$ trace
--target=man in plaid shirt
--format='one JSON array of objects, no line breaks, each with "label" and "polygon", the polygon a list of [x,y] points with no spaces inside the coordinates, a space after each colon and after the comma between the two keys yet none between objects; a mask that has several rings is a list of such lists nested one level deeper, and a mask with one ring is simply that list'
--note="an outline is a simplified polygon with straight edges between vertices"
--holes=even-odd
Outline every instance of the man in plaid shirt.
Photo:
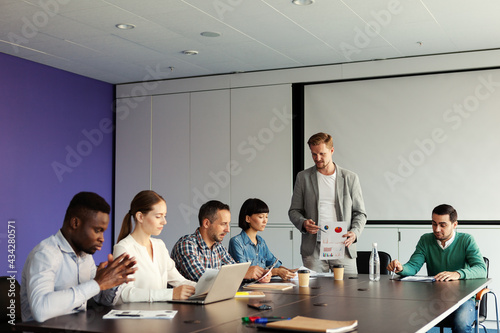
[{"label": "man in plaid shirt", "polygon": [[[212,200],[202,205],[199,212],[198,217],[200,226],[193,234],[182,236],[174,246],[171,253],[171,257],[175,261],[177,270],[186,278],[193,281],[198,281],[207,268],[219,269],[223,265],[236,263],[221,243],[226,234],[230,232],[230,223],[231,217],[230,210],[228,205],[216,200]],[[250,266],[244,278],[250,280],[259,278],[267,272],[259,266]],[[261,281],[269,283],[270,275]]]}]

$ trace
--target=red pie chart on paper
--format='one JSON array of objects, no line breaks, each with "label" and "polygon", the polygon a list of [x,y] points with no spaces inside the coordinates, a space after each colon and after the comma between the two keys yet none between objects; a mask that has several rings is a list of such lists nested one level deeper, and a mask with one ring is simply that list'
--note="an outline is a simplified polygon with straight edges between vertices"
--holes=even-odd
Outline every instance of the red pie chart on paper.
[{"label": "red pie chart on paper", "polygon": [[342,232],[342,228],[340,227],[336,227],[335,230],[336,233],[338,233]]}]

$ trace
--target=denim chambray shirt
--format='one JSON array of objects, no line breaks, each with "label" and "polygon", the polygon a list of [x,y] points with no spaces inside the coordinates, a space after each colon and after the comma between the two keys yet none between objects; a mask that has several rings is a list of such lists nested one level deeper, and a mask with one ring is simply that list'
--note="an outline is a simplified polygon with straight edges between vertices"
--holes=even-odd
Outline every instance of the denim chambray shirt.
[{"label": "denim chambray shirt", "polygon": [[[266,243],[263,238],[257,235],[257,246],[252,242],[243,229],[240,234],[235,236],[230,239],[228,250],[230,254],[236,262],[242,263],[243,262],[251,262],[251,266],[258,266],[265,268],[272,265],[276,259],[276,258],[269,250]],[[281,261],[279,261],[274,267],[276,268],[282,265]]]}]

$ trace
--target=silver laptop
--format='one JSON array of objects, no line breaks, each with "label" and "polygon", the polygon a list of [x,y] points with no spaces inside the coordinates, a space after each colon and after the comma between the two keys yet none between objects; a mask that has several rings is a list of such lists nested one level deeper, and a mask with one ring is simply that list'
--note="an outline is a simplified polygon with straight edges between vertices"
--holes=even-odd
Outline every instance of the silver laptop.
[{"label": "silver laptop", "polygon": [[183,300],[169,300],[168,302],[178,303],[207,304],[233,298],[238,290],[247,271],[250,266],[250,262],[240,263],[222,266],[213,280],[207,292],[200,295],[194,295],[187,299]]}]

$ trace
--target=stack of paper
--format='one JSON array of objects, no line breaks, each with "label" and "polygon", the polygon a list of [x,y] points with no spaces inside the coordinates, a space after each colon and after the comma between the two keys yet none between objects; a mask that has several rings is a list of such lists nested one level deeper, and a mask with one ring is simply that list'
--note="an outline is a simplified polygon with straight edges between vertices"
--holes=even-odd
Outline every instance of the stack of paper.
[{"label": "stack of paper", "polygon": [[250,291],[246,292],[236,292],[235,298],[248,298],[261,297],[265,297],[265,295],[263,292],[255,291]]},{"label": "stack of paper", "polygon": [[243,286],[244,289],[248,289],[267,290],[285,290],[293,288],[296,285],[292,283],[257,283],[259,284],[255,284],[247,285]]}]

